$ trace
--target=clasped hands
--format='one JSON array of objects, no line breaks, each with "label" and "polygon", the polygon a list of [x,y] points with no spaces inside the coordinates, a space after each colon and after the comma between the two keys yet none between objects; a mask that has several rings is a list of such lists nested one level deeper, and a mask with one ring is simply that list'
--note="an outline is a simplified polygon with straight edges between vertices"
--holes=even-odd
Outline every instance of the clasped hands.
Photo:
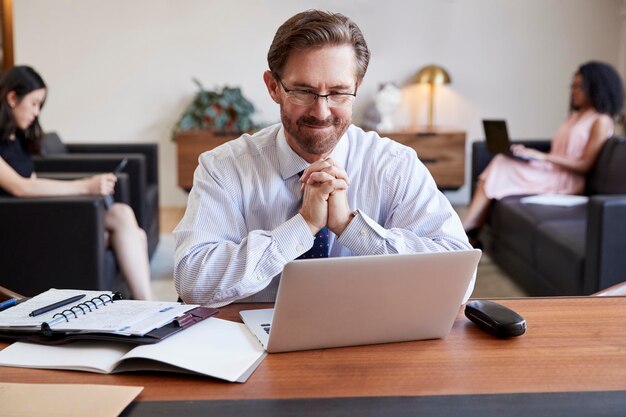
[{"label": "clasped hands", "polygon": [[325,226],[339,237],[353,218],[347,199],[347,191],[350,181],[344,169],[330,157],[312,163],[303,173],[300,180],[302,185],[303,197],[302,206],[299,211],[305,220],[314,235]]}]

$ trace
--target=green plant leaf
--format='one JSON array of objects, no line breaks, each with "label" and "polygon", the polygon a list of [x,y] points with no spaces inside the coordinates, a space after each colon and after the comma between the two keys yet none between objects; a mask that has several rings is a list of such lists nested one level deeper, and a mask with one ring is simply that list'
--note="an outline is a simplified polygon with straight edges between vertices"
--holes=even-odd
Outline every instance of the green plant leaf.
[{"label": "green plant leaf", "polygon": [[206,90],[198,79],[192,78],[199,90],[176,124],[173,132],[181,130],[206,129],[229,133],[239,133],[251,130],[255,128],[252,118],[255,111],[254,105],[244,97],[240,87],[219,86],[214,90]]}]

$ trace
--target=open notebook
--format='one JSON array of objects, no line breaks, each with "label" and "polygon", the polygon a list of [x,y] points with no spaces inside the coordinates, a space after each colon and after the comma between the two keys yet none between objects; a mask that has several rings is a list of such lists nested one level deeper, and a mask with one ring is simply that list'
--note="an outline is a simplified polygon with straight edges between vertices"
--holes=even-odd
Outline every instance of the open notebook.
[{"label": "open notebook", "polygon": [[[135,343],[154,343],[215,314],[217,310],[190,304],[183,304],[175,302],[129,300],[122,300],[119,295],[104,291],[69,290],[51,289],[26,301],[0,312],[0,337],[12,339],[28,338],[41,343],[52,342],[60,342],[78,339],[96,339],[116,340]],[[73,298],[81,298],[77,301],[59,306],[34,317],[31,313]]]},{"label": "open notebook", "polygon": [[209,318],[156,344],[133,346],[127,343],[119,343],[96,341],[78,341],[64,346],[51,346],[19,342],[14,343],[0,352],[0,365],[6,366],[51,369],[65,369],[101,373],[113,373],[129,371],[161,371],[191,373],[215,377],[233,382],[244,382],[262,361],[266,354],[262,346],[243,324],[214,318]]}]

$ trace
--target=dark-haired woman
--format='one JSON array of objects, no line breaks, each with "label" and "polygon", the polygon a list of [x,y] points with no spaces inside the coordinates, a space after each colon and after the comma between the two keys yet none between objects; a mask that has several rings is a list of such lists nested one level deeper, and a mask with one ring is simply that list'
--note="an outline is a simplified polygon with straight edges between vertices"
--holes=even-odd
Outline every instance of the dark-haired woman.
[{"label": "dark-haired woman", "polygon": [[[45,101],[47,91],[45,83],[38,73],[28,66],[16,66],[5,73],[0,79],[0,196],[33,197],[44,196],[93,195],[106,195],[113,192],[116,181],[115,175],[107,173],[72,181],[62,181],[36,178],[31,154],[38,153],[42,132],[37,118]],[[149,267],[145,232],[138,226],[132,209],[124,204],[115,203],[106,211],[105,220],[106,234],[105,238],[115,251],[121,271],[126,280],[134,298],[144,300],[151,299]]]},{"label": "dark-haired woman", "polygon": [[519,145],[512,145],[512,152],[517,155],[532,158],[528,163],[512,159],[502,155],[496,155],[480,176],[474,195],[462,222],[471,242],[475,244],[478,232],[485,220],[488,207],[492,199],[500,199],[509,195],[532,194],[580,194],[584,189],[585,175],[592,167],[604,143],[614,132],[614,119],[620,112],[623,106],[624,92],[620,77],[611,66],[598,62],[589,62],[581,66],[573,76],[570,101],[571,115],[559,129],[553,139],[550,152],[546,153]]}]

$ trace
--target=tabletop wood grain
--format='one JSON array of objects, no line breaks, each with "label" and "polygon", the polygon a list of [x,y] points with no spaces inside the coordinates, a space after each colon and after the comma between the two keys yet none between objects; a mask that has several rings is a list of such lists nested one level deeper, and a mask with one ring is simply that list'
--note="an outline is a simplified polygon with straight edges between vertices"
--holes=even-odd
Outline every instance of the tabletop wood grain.
[{"label": "tabletop wood grain", "polygon": [[[63,383],[137,385],[146,387],[138,399],[142,401],[173,400],[387,396],[415,396],[445,394],[462,394],[626,390],[626,297],[574,297],[570,298],[536,298],[497,300],[526,317],[528,329],[525,335],[514,339],[500,340],[482,332],[460,313],[450,334],[444,339],[274,354],[268,356],[245,384],[224,382],[206,377],[161,373],[131,373],[104,375],[71,371],[36,370],[0,367],[0,382]],[[245,305],[232,305],[221,309],[219,317],[238,320],[237,312]]]}]

